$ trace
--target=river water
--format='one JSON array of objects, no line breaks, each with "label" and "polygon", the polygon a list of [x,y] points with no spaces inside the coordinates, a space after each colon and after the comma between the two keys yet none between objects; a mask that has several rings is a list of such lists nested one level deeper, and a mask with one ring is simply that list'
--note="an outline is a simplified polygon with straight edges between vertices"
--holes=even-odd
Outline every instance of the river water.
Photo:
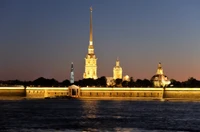
[{"label": "river water", "polygon": [[0,100],[0,131],[3,132],[69,132],[78,131],[110,131],[145,132],[173,132],[200,131],[200,102],[177,102],[145,101],[136,101],[104,100],[64,100],[58,99],[60,100]]}]

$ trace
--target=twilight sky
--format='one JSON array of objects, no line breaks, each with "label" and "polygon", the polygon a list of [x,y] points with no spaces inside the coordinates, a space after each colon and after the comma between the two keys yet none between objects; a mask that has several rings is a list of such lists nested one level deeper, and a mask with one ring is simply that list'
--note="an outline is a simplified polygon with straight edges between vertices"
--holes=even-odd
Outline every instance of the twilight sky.
[{"label": "twilight sky", "polygon": [[123,69],[123,75],[127,74],[131,76],[135,79],[149,79],[155,74],[158,62],[162,63],[164,69],[164,73],[169,77],[181,81],[187,80],[190,76],[200,80],[199,70],[200,66],[199,58],[200,54],[200,0],[105,0],[97,1],[91,0],[0,0],[0,80],[20,79],[21,80],[33,80],[39,77],[54,78],[60,82],[70,77],[70,66],[72,61],[74,62],[75,74],[75,80],[81,79],[84,71],[84,58],[86,55],[89,42],[89,8],[92,4],[93,10],[93,23],[94,43],[95,53],[98,59],[98,77],[105,76],[112,76],[113,67],[118,56],[120,59],[120,63]]}]

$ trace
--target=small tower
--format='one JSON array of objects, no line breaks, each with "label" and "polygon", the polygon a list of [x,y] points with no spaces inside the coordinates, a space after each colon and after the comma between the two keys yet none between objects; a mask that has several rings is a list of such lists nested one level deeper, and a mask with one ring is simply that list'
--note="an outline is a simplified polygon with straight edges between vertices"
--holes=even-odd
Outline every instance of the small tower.
[{"label": "small tower", "polygon": [[156,74],[159,75],[163,75],[164,74],[163,71],[161,64],[161,62],[159,62]]},{"label": "small tower", "polygon": [[74,70],[73,63],[72,61],[71,66],[70,79],[70,83],[73,84],[74,82]]},{"label": "small tower", "polygon": [[114,66],[113,71],[113,79],[122,79],[122,68],[120,66],[120,62],[118,57],[116,61],[116,66]]}]

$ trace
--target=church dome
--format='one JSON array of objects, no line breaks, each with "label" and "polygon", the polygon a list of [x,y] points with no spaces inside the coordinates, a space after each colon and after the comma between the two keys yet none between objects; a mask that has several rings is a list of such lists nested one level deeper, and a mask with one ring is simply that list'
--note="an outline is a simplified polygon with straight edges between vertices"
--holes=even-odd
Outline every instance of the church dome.
[{"label": "church dome", "polygon": [[162,79],[163,78],[165,79],[163,80],[168,80],[168,77],[165,75],[161,75],[158,74],[154,75],[151,79],[151,81],[158,81]]},{"label": "church dome", "polygon": [[156,73],[151,79],[151,80],[153,83],[154,87],[164,87],[170,84],[169,78],[165,75],[164,76],[163,70],[160,62],[158,65],[158,68]]}]

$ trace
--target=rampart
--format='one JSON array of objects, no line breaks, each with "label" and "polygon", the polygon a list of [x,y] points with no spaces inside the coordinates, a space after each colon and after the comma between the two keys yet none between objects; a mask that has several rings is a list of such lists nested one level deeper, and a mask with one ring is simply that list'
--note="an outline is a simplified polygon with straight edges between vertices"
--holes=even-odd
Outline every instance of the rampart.
[{"label": "rampart", "polygon": [[9,96],[13,96],[11,97],[16,96],[17,98],[17,96],[21,97],[25,96],[25,88],[22,86],[18,86],[14,87],[0,87],[0,96],[3,97],[1,96],[5,97],[4,96],[8,97]]},{"label": "rampart", "polygon": [[200,101],[200,88],[135,88],[137,87],[131,88],[118,88],[98,87],[72,87],[74,86],[66,87],[28,87],[24,88],[23,86],[18,86],[20,87],[0,87],[0,97],[12,97],[17,96],[27,98],[45,98],[47,97],[52,98],[65,96],[76,97],[82,99],[90,98],[99,99],[105,99],[103,98],[110,99],[114,99],[112,98],[119,99],[170,99],[199,99]]},{"label": "rampart", "polygon": [[174,99],[172,98],[177,99],[200,99],[200,88],[166,88],[164,91],[164,92],[163,98]]},{"label": "rampart", "polygon": [[62,96],[68,96],[68,87],[27,87],[26,90],[26,98],[43,98],[50,97],[50,98]]},{"label": "rampart", "polygon": [[81,88],[80,89],[80,98],[144,98],[155,99],[159,99],[163,97],[163,89],[161,88],[109,88],[105,87],[99,88],[91,88],[83,87]]}]

